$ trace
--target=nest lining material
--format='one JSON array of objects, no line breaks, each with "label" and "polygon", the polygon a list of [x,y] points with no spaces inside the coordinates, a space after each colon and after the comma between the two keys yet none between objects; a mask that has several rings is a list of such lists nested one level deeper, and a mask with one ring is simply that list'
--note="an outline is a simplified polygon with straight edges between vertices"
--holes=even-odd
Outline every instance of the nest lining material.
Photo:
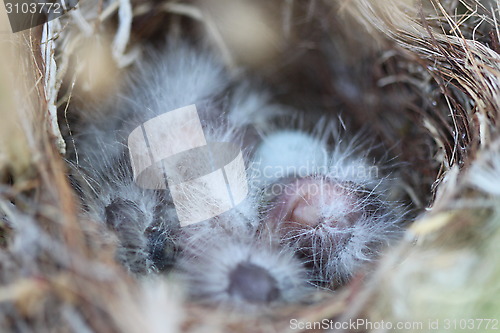
[{"label": "nest lining material", "polygon": [[[248,58],[238,40],[246,36],[232,35],[220,27],[235,23],[216,13],[229,5],[233,16],[240,12],[224,1],[193,3],[118,0],[114,2],[86,2],[70,14],[27,32],[2,38],[2,56],[12,61],[1,64],[0,102],[3,121],[0,140],[2,236],[0,276],[0,326],[3,331],[125,332],[162,331],[192,331],[203,328],[208,331],[288,331],[290,317],[312,323],[327,318],[343,321],[359,317],[375,320],[408,321],[449,318],[498,318],[499,300],[493,296],[500,288],[500,265],[497,257],[500,232],[498,205],[500,166],[497,114],[500,109],[498,7],[493,2],[465,1],[310,1],[303,3],[288,0],[269,5],[258,1],[249,7],[264,23],[251,31],[272,32],[267,39],[250,39],[261,53]],[[242,64],[258,72],[265,84],[286,88],[289,94],[276,95],[285,104],[313,103],[319,109],[342,111],[356,129],[369,122],[370,133],[409,165],[401,170],[404,190],[416,208],[431,207],[410,227],[404,241],[385,255],[376,273],[364,283],[354,281],[346,290],[330,295],[318,294],[309,306],[299,305],[275,311],[262,320],[226,316],[220,312],[180,301],[168,280],[139,283],[130,277],[113,261],[113,240],[102,237],[101,226],[78,217],[75,196],[68,183],[62,155],[71,140],[64,140],[58,129],[71,130],[67,125],[87,96],[95,97],[95,62],[81,51],[81,45],[92,45],[110,64],[109,86],[137,58],[143,45],[160,43],[166,34],[192,35],[209,39],[231,68]],[[317,94],[299,94],[304,83],[311,84]],[[266,23],[265,13],[276,13],[280,24]],[[319,75],[326,68],[338,79],[329,80]]]}]

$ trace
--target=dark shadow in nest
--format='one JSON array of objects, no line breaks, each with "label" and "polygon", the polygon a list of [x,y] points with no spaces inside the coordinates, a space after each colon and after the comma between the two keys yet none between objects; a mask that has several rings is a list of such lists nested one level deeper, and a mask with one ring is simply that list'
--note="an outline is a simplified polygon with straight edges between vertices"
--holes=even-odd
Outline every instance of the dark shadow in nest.
[{"label": "dark shadow in nest", "polygon": [[[260,69],[260,73],[280,103],[290,106],[308,115],[313,113],[343,120],[354,133],[361,131],[378,144],[374,150],[375,159],[390,160],[401,181],[404,201],[417,212],[431,204],[433,198],[432,185],[437,177],[440,165],[434,158],[438,152],[436,144],[423,124],[425,117],[433,114],[445,117],[448,109],[438,85],[414,59],[407,58],[386,41],[377,41],[360,26],[346,18],[342,17],[332,8],[322,8],[318,5],[310,21],[301,21],[304,11],[297,9],[294,21],[299,23],[295,26],[294,35],[278,58],[273,62]],[[449,119],[437,119],[447,124]]]},{"label": "dark shadow in nest", "polygon": [[[424,208],[432,205],[436,185],[443,172],[442,163],[446,156],[456,155],[460,166],[467,153],[466,148],[470,141],[468,125],[462,105],[466,105],[466,96],[437,77],[430,76],[424,62],[384,39],[377,40],[361,26],[350,18],[342,16],[337,9],[318,4],[309,22],[303,19],[306,8],[297,7],[295,11],[293,35],[277,59],[260,70],[262,75],[280,103],[290,106],[306,114],[316,113],[342,119],[355,133],[361,131],[381,145],[374,149],[375,159],[395,161],[394,168],[401,180],[401,190],[403,199],[416,215]],[[450,114],[450,106],[462,117],[463,121],[460,125],[462,137],[458,138]],[[444,142],[444,147],[438,147],[428,124]]]}]

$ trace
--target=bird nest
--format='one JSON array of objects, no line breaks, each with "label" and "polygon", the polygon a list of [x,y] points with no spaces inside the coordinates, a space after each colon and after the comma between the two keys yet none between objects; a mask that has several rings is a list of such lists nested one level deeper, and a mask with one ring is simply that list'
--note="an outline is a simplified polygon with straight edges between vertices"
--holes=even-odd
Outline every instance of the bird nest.
[{"label": "bird nest", "polygon": [[[24,32],[2,35],[0,75],[0,182],[0,327],[2,332],[144,332],[155,331],[274,332],[327,328],[342,331],[477,329],[491,328],[499,317],[500,263],[497,257],[500,241],[500,140],[497,121],[500,108],[500,47],[496,3],[476,0],[398,0],[218,1],[87,0],[64,16]],[[116,244],[103,230],[104,226],[81,216],[78,198],[69,182],[66,158],[83,114],[115,92],[122,77],[148,50],[160,48],[169,37],[209,44],[236,77],[246,75],[269,89],[275,101],[303,111],[305,120],[313,114],[333,116],[376,141],[375,155],[394,157],[399,180],[397,190],[411,209],[404,238],[395,246],[387,249],[371,275],[358,277],[336,292],[318,291],[307,302],[269,310],[263,315],[227,314],[219,309],[202,306],[187,300],[170,278],[135,279],[114,261]],[[346,325],[358,320],[361,326]]]}]

